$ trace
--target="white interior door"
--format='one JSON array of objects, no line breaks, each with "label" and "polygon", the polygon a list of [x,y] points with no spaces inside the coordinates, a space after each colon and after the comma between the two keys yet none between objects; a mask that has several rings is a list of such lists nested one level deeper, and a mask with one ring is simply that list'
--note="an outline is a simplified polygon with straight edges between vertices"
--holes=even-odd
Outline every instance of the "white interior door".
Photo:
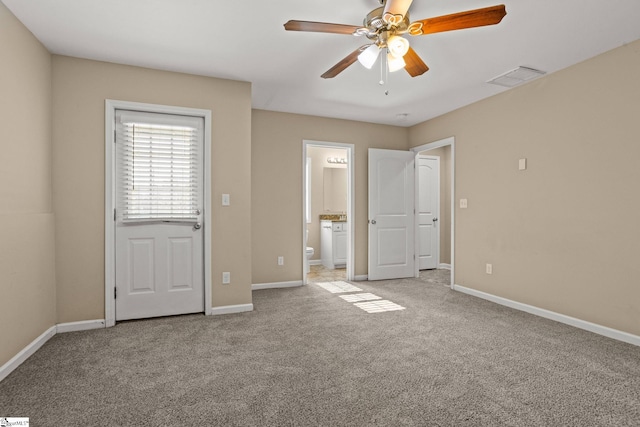
[{"label": "white interior door", "polygon": [[438,218],[440,194],[439,187],[439,157],[429,156],[419,156],[417,168],[418,172],[418,207],[417,211],[418,219],[418,261],[420,270],[437,268],[438,264],[439,238],[439,227]]},{"label": "white interior door", "polygon": [[199,312],[204,312],[203,235],[202,211],[203,191],[203,118],[116,110],[116,204],[115,227],[116,293],[116,320],[152,317]]},{"label": "white interior door", "polygon": [[369,280],[377,280],[410,277],[415,275],[414,213],[415,185],[414,171],[415,163],[415,154],[411,152],[391,150],[369,149],[369,251],[368,274]]}]

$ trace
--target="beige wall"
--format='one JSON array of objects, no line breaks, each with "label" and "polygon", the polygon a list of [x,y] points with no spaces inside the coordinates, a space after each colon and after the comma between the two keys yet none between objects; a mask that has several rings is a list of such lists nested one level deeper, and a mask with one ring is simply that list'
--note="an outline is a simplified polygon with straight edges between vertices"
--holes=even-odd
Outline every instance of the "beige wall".
[{"label": "beige wall", "polygon": [[0,141],[2,152],[0,161],[0,367],[55,323],[54,240],[54,224],[51,199],[51,56],[29,31],[0,2],[0,80],[2,87],[0,98]]},{"label": "beige wall", "polygon": [[[53,56],[53,140],[54,210],[56,214],[56,257],[58,322],[66,322],[104,318],[104,153],[105,99],[110,99],[208,109],[212,111],[212,208],[212,306],[220,306],[251,303],[251,243],[250,224],[251,202],[251,88],[249,83],[244,83],[59,56]],[[222,208],[220,201],[222,192],[231,194],[231,206]],[[232,284],[222,286],[221,271],[231,271]]]},{"label": "beige wall", "polygon": [[[410,131],[411,147],[455,135],[456,153],[456,197],[468,199],[468,209],[456,209],[456,280],[457,284],[634,334],[640,335],[640,229],[638,225],[640,169],[637,164],[640,154],[640,83],[640,40],[582,63],[414,127]],[[518,171],[518,158],[528,158],[528,170]],[[493,263],[493,275],[485,274],[485,263]]]},{"label": "beige wall", "polygon": [[[324,206],[324,168],[339,168],[346,169],[347,165],[330,164],[326,161],[327,157],[332,157],[347,158],[347,149],[338,149],[319,147],[308,147],[306,156],[312,159],[311,184],[311,191],[312,195],[311,206],[311,223],[306,225],[309,232],[309,239],[307,245],[314,248],[314,256],[311,258],[317,260],[321,259],[320,221],[319,215],[325,213],[342,213],[340,212],[325,211]],[[346,182],[344,191],[346,194],[348,185]]]},{"label": "beige wall", "polygon": [[[253,110],[252,121],[252,196],[253,283],[269,283],[302,280],[302,148],[303,140],[349,143],[355,145],[355,241],[356,275],[367,275],[367,170],[368,148],[407,149],[408,129],[398,127],[258,110]],[[285,256],[285,266],[277,266],[277,256]]]}]

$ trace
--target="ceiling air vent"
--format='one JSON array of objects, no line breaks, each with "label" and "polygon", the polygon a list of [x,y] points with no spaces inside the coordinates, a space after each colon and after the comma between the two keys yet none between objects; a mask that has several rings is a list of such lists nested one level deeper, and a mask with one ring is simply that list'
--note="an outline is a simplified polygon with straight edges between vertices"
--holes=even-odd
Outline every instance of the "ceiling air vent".
[{"label": "ceiling air vent", "polygon": [[527,67],[522,67],[522,66],[502,74],[486,82],[506,87],[514,87],[540,76],[546,74],[546,72]]}]

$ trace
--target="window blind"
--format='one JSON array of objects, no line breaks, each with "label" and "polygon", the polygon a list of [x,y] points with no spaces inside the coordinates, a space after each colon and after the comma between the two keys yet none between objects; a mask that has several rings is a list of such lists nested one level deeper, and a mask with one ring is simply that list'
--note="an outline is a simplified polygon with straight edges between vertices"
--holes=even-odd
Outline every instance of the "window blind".
[{"label": "window blind", "polygon": [[202,157],[203,119],[196,117],[118,110],[116,116],[117,188],[117,216],[121,222],[166,221],[196,221],[201,207],[202,177]]}]

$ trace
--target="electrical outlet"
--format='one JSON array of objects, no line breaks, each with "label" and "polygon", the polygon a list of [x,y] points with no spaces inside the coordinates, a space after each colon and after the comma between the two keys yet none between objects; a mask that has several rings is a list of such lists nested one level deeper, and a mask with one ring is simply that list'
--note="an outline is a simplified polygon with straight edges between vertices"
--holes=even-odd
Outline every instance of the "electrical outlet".
[{"label": "electrical outlet", "polygon": [[222,283],[225,284],[230,284],[230,272],[223,272],[222,275]]},{"label": "electrical outlet", "polygon": [[279,266],[283,266],[284,264],[284,257],[282,256],[278,256],[278,264]]},{"label": "electrical outlet", "polygon": [[486,266],[486,274],[492,274],[492,264],[487,263]]},{"label": "electrical outlet", "polygon": [[468,207],[468,203],[467,199],[460,199],[460,208],[464,208],[463,209]]},{"label": "electrical outlet", "polygon": [[230,206],[230,195],[228,194],[222,194],[222,206]]}]

